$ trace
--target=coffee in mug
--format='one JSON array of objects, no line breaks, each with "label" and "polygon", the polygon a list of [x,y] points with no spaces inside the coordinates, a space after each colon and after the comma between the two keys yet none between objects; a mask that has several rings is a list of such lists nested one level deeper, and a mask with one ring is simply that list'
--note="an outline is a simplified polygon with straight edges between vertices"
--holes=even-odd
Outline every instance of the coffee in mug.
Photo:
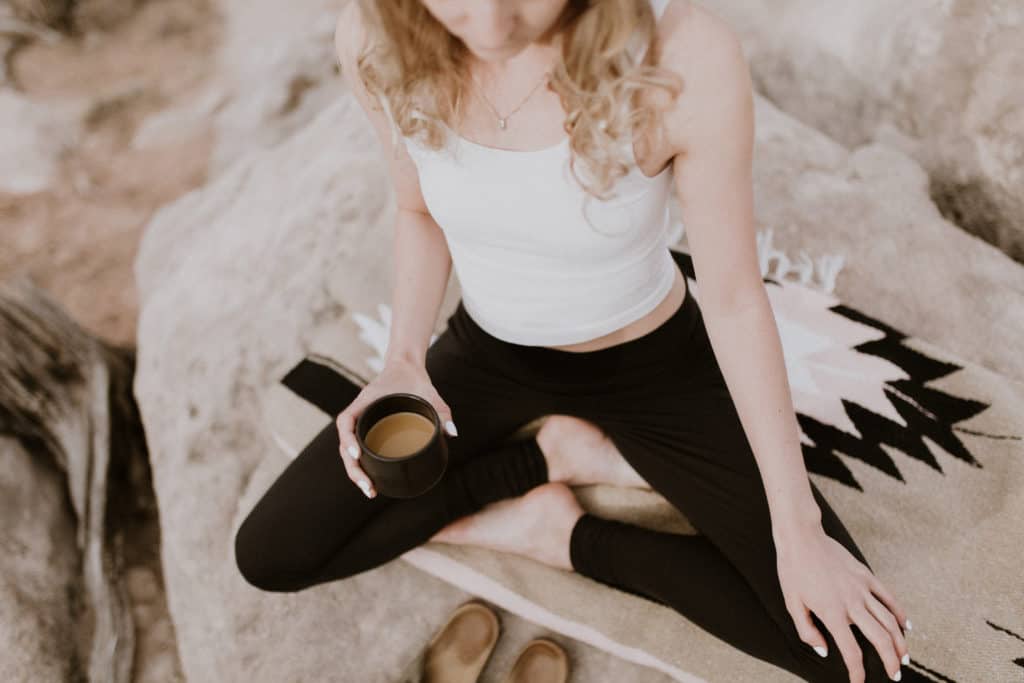
[{"label": "coffee in mug", "polygon": [[407,411],[401,411],[383,417],[372,426],[364,438],[365,445],[383,458],[398,458],[410,455],[426,446],[434,435],[434,425],[430,420],[418,413]]},{"label": "coffee in mug", "polygon": [[382,395],[366,406],[356,419],[355,436],[361,453],[359,465],[370,478],[378,494],[396,498],[410,498],[418,496],[433,488],[441,479],[448,463],[448,446],[437,412],[426,398],[405,392]]}]

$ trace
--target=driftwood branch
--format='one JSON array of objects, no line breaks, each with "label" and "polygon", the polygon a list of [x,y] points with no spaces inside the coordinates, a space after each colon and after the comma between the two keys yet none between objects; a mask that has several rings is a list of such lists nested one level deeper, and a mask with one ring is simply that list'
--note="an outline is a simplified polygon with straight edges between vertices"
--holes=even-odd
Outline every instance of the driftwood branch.
[{"label": "driftwood branch", "polygon": [[[132,484],[148,476],[145,442],[132,390],[135,351],[110,345],[88,334],[26,277],[0,286],[0,432],[17,438],[34,457],[49,458],[66,476],[69,497],[77,517],[77,543],[82,556],[83,578],[93,624],[88,676],[90,681],[129,683],[136,640],[128,598],[120,573],[122,562],[116,544],[111,543],[110,507],[121,497],[132,495]],[[112,490],[107,486],[110,479],[130,484]]]}]

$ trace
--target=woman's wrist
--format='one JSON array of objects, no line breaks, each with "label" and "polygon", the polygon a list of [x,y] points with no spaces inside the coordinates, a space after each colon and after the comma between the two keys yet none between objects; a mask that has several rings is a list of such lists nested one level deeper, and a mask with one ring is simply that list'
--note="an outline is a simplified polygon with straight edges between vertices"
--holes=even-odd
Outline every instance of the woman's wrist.
[{"label": "woman's wrist", "polygon": [[425,369],[425,351],[420,351],[416,349],[407,348],[397,349],[393,351],[389,348],[384,360],[384,367],[403,367],[419,369]]},{"label": "woman's wrist", "polygon": [[790,545],[824,532],[821,519],[821,513],[820,509],[812,498],[809,504],[772,509],[772,532],[776,545]]}]

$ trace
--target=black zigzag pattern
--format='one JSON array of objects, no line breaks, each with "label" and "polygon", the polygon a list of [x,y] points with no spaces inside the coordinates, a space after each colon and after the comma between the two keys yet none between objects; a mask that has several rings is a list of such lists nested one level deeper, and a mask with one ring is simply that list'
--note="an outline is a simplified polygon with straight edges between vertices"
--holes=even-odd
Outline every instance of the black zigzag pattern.
[{"label": "black zigzag pattern", "polygon": [[[967,420],[987,409],[991,405],[971,398],[959,397],[925,385],[932,381],[963,369],[960,365],[930,357],[904,345],[908,335],[847,305],[839,304],[828,309],[833,313],[878,330],[883,334],[881,338],[854,346],[852,351],[881,358],[901,368],[908,375],[907,379],[885,382],[884,393],[906,426],[849,400],[841,399],[844,410],[860,435],[852,434],[798,412],[797,419],[804,434],[811,443],[802,446],[808,471],[831,478],[858,490],[864,490],[839,454],[859,460],[900,481],[905,481],[896,463],[883,447],[888,446],[941,472],[942,468],[924,440],[925,436],[959,460],[975,467],[982,467],[955,432],[957,423]],[[695,278],[692,260],[688,254],[672,249],[673,258],[688,277]],[[780,285],[774,279],[764,278],[769,285]]]}]

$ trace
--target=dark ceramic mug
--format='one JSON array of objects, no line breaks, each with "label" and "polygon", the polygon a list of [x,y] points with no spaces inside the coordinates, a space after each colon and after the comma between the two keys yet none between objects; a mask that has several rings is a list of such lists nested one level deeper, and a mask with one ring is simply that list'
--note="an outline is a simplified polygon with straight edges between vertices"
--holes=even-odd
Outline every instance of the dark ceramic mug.
[{"label": "dark ceramic mug", "polygon": [[[448,462],[448,447],[437,412],[427,400],[415,394],[400,392],[379,397],[364,408],[356,420],[355,436],[360,449],[359,465],[372,480],[373,486],[379,494],[395,498],[412,498],[427,492],[440,481]],[[433,425],[433,434],[423,447],[408,455],[397,457],[384,457],[374,452],[365,442],[366,435],[378,421],[387,416],[399,412],[414,412],[430,420]]]}]

